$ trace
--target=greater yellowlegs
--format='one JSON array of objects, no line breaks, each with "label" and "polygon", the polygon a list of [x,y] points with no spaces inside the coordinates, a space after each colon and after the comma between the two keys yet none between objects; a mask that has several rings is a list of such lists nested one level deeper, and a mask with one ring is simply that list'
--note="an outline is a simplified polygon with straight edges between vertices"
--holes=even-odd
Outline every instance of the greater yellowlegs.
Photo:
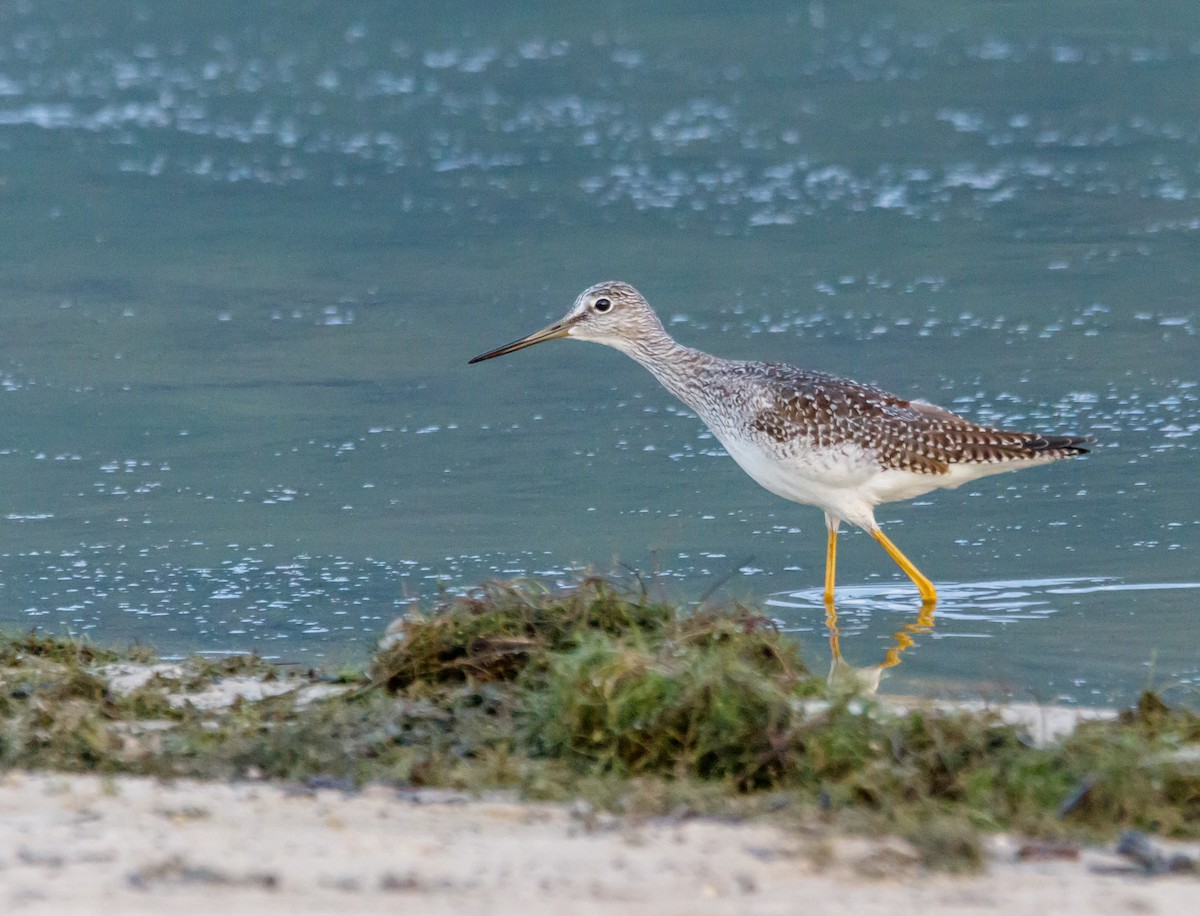
[{"label": "greater yellowlegs", "polygon": [[900,398],[876,387],[782,364],[724,359],[679,344],[669,335],[643,296],[626,282],[607,281],[586,289],[563,318],[532,334],[469,360],[473,364],[562,336],[614,346],[647,368],[658,381],[698,415],[735,461],[761,486],[787,499],[823,509],[828,532],[824,596],[827,606],[833,603],[837,534],[840,522],[855,524],[870,533],[917,586],[924,603],[931,604],[937,600],[935,587],[879,529],[873,509],[882,503],[912,498],[939,488],[953,488],[983,476],[1042,464],[1087,452],[1087,436],[1051,436],[980,426],[930,403]]}]

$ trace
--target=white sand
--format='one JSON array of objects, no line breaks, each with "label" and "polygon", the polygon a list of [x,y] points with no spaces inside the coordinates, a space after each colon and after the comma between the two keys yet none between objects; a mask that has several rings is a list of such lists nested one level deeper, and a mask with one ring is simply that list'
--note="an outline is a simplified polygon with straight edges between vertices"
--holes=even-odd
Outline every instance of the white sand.
[{"label": "white sand", "polygon": [[525,916],[624,914],[904,914],[1185,914],[1200,913],[1200,880],[1097,871],[1124,864],[1106,852],[1086,849],[1078,861],[1017,864],[1001,840],[986,874],[964,878],[924,873],[901,842],[822,838],[763,824],[731,824],[708,820],[638,824],[593,817],[567,807],[472,799],[445,792],[404,793],[376,786],[353,796],[330,790],[292,795],[277,785],[198,783],[12,772],[0,776],[0,914],[303,914],[307,913],[518,914]]}]

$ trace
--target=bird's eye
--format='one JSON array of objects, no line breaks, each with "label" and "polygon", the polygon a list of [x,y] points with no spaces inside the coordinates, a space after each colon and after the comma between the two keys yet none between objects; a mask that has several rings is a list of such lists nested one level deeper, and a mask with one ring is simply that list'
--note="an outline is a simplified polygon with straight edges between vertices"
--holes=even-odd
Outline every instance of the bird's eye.
[{"label": "bird's eye", "polygon": [[603,297],[596,300],[593,307],[596,312],[603,313],[608,312],[612,307],[611,300],[605,297]]}]

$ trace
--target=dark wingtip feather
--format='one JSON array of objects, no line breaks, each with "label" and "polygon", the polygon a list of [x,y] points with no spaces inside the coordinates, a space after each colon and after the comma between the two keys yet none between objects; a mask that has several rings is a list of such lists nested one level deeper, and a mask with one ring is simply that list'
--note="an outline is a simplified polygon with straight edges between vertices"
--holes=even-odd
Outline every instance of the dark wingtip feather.
[{"label": "dark wingtip feather", "polygon": [[1064,455],[1080,455],[1089,453],[1090,449],[1086,446],[1090,445],[1096,441],[1094,436],[1036,436],[1031,438],[1024,443],[1025,448],[1036,453],[1051,453],[1058,452]]}]

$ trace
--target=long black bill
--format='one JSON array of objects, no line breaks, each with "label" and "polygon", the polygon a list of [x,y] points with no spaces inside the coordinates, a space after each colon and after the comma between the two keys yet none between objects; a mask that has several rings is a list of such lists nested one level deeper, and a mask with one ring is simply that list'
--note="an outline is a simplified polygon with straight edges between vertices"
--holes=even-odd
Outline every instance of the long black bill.
[{"label": "long black bill", "polygon": [[536,332],[525,337],[470,359],[468,364],[472,364],[505,355],[541,342],[567,336],[569,327],[564,321],[558,321]]}]

